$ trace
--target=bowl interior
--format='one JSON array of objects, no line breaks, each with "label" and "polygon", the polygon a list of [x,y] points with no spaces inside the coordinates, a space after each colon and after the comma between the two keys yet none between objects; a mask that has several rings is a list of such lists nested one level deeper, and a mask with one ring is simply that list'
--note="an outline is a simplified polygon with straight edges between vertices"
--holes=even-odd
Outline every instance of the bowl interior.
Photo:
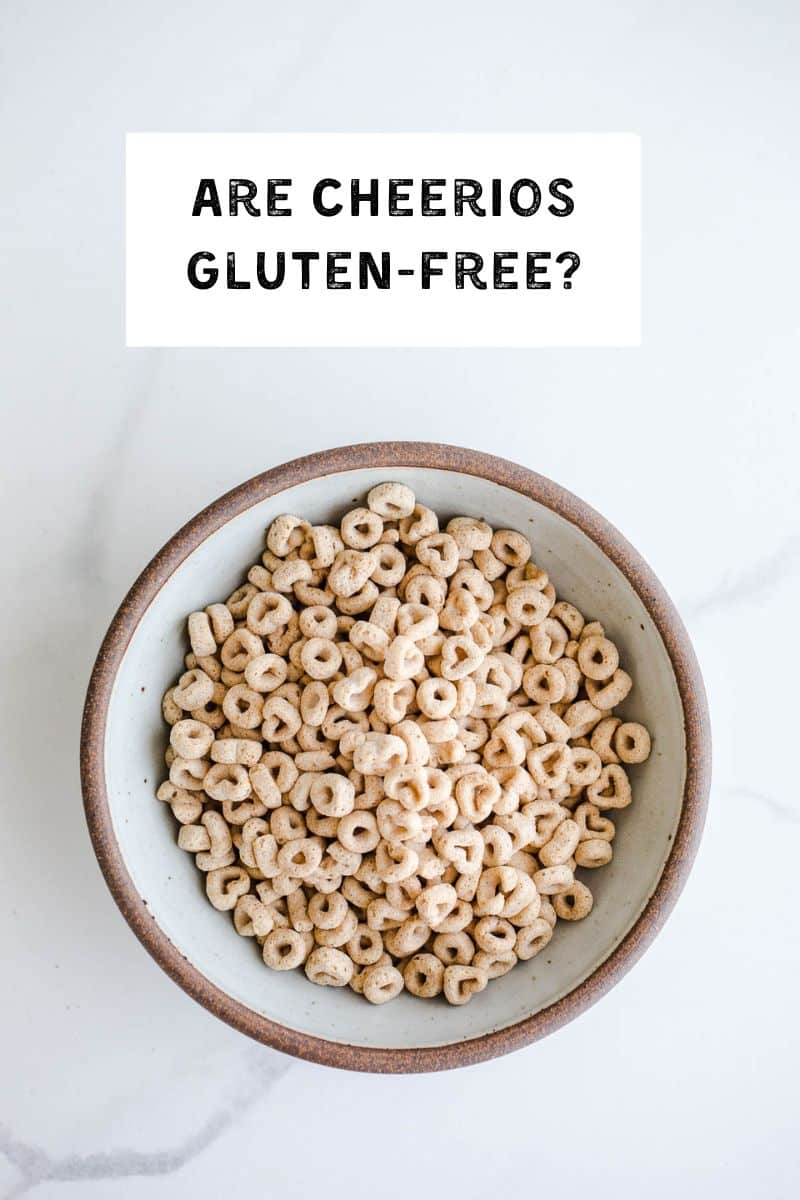
[{"label": "bowl interior", "polygon": [[[567,520],[525,496],[478,477],[444,470],[403,468],[350,470],[297,485],[254,505],[204,540],[162,586],[137,626],[118,671],[108,711],[105,750],[105,770],[112,822],[129,874],[158,926],[198,971],[240,1003],[280,1024],[315,1037],[367,1047],[393,1048],[428,1047],[476,1037],[513,1024],[556,1002],[593,972],[621,941],[646,904],[661,875],[680,814],[686,769],[682,707],[671,663],[655,625],[631,584],[593,541]],[[178,850],[170,808],[154,799],[155,786],[167,775],[162,761],[167,739],[160,712],[160,697],[182,671],[187,613],[228,597],[263,551],[265,526],[280,512],[295,512],[315,523],[331,523],[386,477],[411,485],[421,501],[445,517],[461,514],[485,517],[493,526],[519,529],[532,539],[535,560],[549,572],[560,598],[574,602],[589,619],[599,619],[620,648],[622,663],[634,679],[634,691],[621,711],[644,722],[653,733],[653,754],[645,765],[631,769],[635,803],[617,817],[614,861],[601,871],[579,873],[591,886],[596,901],[588,920],[569,924],[561,922],[544,953],[495,981],[465,1007],[453,1008],[440,1001],[422,1002],[405,993],[388,1006],[372,1007],[348,989],[324,989],[311,985],[301,972],[276,973],[263,967],[256,942],[236,936],[229,914],[218,913],[208,903],[192,856]]]}]

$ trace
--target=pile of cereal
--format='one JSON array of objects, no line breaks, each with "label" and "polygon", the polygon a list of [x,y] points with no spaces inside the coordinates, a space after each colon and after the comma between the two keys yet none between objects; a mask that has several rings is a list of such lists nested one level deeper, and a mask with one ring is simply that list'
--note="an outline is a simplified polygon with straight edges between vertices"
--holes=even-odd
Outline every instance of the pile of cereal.
[{"label": "pile of cereal", "polygon": [[382,483],[335,528],[283,514],[270,525],[262,561],[227,601],[189,615],[186,672],[164,698],[163,711],[170,728],[169,779],[157,791],[179,821],[178,845],[194,855],[214,908],[232,912],[237,933],[257,939],[266,965],[280,971],[302,966],[312,983],[350,987],[376,1005],[407,991],[460,1004],[549,943],[557,919],[576,921],[592,911],[592,893],[573,872],[610,863],[616,827],[606,813],[631,804],[631,785],[623,764],[642,763],[651,751],[646,728],[611,715],[633,686],[603,628],[557,597],[524,536],[471,517],[455,517],[440,531],[438,517],[400,483]]}]

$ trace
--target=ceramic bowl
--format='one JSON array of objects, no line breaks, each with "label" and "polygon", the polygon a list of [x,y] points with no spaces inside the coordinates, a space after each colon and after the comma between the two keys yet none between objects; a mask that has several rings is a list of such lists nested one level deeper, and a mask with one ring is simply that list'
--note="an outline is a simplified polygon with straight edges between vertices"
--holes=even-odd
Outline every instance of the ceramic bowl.
[{"label": "ceramic bowl", "polygon": [[[164,970],[194,999],[239,1030],[284,1052],[340,1067],[383,1072],[432,1070],[474,1063],[528,1044],[573,1018],[608,991],[632,965],[662,927],[690,870],[703,824],[709,780],[710,738],[703,682],[687,634],[668,596],[640,556],[607,521],[570,493],[530,470],[481,453],[436,444],[392,443],[354,446],[316,454],[268,471],[215,501],[177,533],[149,564],[122,603],[101,648],[89,686],[82,733],[82,777],[87,818],[97,857],[116,902],[136,935]],[[619,815],[613,864],[590,875],[595,907],[584,922],[560,923],[545,953],[518,965],[461,1008],[404,994],[388,1005],[372,1007],[350,990],[313,987],[299,971],[279,973],[264,969],[255,941],[236,936],[229,916],[209,906],[192,857],[178,850],[170,808],[155,799],[166,741],[159,700],[183,667],[186,614],[228,595],[242,581],[245,568],[260,557],[266,525],[281,512],[295,512],[315,523],[333,523],[375,484],[388,478],[402,481],[442,517],[467,513],[528,534],[559,595],[604,624],[636,686],[623,711],[644,722],[653,733],[653,752],[647,763],[631,770],[635,803]]]}]

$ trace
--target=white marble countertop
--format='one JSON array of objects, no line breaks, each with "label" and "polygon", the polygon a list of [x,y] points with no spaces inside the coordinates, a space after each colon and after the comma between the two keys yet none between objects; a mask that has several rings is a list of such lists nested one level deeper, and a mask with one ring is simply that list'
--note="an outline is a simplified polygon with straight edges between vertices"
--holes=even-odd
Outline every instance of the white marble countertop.
[{"label": "white marble countertop", "polygon": [[[596,1197],[795,1197],[800,1189],[797,1129],[800,808],[794,752],[800,588],[796,259],[798,16],[787,0],[751,5],[573,4],[566,13],[540,4],[274,5],[42,3],[7,12],[0,121],[5,172],[0,204],[6,309],[0,366],[3,424],[2,810],[0,1198],[131,1200],[190,1195],[200,1200],[257,1189],[280,1199],[377,1193],[383,1197],[569,1194]],[[265,467],[328,445],[385,437],[454,441],[518,459],[571,488],[613,520],[652,564],[683,612],[706,676],[715,734],[714,786],[707,830],[693,874],[669,924],[633,972],[586,1015],[543,1042],[510,1057],[454,1074],[404,1078],[360,1077],[294,1061],[247,1041],[195,1005],[160,972],[123,923],[97,869],[84,827],[76,766],[82,696],[101,635],[127,586],[164,539],[211,498]],[[626,351],[126,351],[123,344],[123,135],[126,129],[633,129],[644,138],[644,347]]]}]

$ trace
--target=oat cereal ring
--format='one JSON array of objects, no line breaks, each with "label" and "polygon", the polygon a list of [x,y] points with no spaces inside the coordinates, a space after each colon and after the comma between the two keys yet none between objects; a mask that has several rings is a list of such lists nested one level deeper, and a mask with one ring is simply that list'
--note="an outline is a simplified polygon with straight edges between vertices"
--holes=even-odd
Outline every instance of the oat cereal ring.
[{"label": "oat cereal ring", "polygon": [[380,543],[372,551],[375,564],[371,576],[373,582],[380,587],[392,588],[399,584],[405,575],[406,561],[402,552],[394,544]]},{"label": "oat cereal ring", "polygon": [[206,757],[211,749],[214,741],[213,731],[206,725],[196,720],[184,718],[173,724],[170,733],[170,744],[177,755],[184,759],[202,759]]},{"label": "oat cereal ring", "polygon": [[272,554],[280,558],[285,558],[293,550],[299,548],[311,531],[311,526],[305,521],[298,517],[288,514],[283,514],[274,519],[267,530],[267,545]]},{"label": "oat cereal ring", "polygon": [[563,718],[570,730],[570,737],[574,739],[589,734],[603,717],[604,713],[588,700],[582,700],[572,703],[564,713]]},{"label": "oat cereal ring", "polygon": [[311,605],[303,608],[298,617],[300,633],[306,638],[311,639],[317,637],[333,641],[337,632],[337,617],[330,607],[323,605]]},{"label": "oat cereal ring", "polygon": [[235,906],[233,917],[235,930],[242,936],[263,938],[273,930],[275,923],[274,918],[267,907],[254,894],[245,894],[238,899]]},{"label": "oat cereal ring", "polygon": [[533,628],[539,625],[547,618],[551,605],[546,595],[531,583],[527,583],[518,587],[508,595],[505,603],[508,615],[513,623],[518,627]]},{"label": "oat cereal ring", "polygon": [[351,510],[341,519],[340,530],[341,538],[347,547],[359,550],[367,550],[379,543],[384,529],[384,523],[381,516],[369,508],[362,507]]},{"label": "oat cereal ring", "polygon": [[400,519],[399,523],[400,541],[410,547],[414,547],[424,538],[438,532],[439,527],[438,518],[435,512],[416,502],[412,513]]},{"label": "oat cereal ring", "polygon": [[359,591],[349,597],[339,596],[336,601],[339,608],[344,614],[354,616],[359,615],[372,608],[379,595],[378,589],[373,581],[368,580]]},{"label": "oat cereal ring", "polygon": [[522,686],[528,698],[539,704],[555,704],[563,699],[567,690],[567,682],[564,674],[556,664],[536,663],[525,670],[523,675]]},{"label": "oat cereal ring", "polygon": [[329,568],[333,563],[338,553],[345,547],[338,531],[334,526],[312,526],[309,532],[309,539],[313,552],[313,557],[308,560],[312,570],[323,570]]},{"label": "oat cereal ring", "polygon": [[216,643],[222,645],[234,628],[234,618],[228,606],[224,604],[216,603],[206,607],[205,611]]},{"label": "oat cereal ring", "polygon": [[406,576],[401,586],[400,593],[405,602],[422,604],[431,608],[438,613],[444,606],[447,594],[447,585],[445,580],[436,578],[425,570],[421,564],[416,564]]},{"label": "oat cereal ring", "polygon": [[349,548],[338,553],[329,571],[327,583],[336,598],[346,598],[354,596],[361,591],[368,582],[377,562],[377,553],[371,550],[364,552]]},{"label": "oat cereal ring", "polygon": [[605,866],[613,859],[613,848],[610,841],[599,838],[589,838],[580,842],[574,852],[575,861],[577,866],[589,869],[593,869]]},{"label": "oat cereal ring", "polygon": [[362,855],[375,849],[378,844],[380,837],[375,818],[371,812],[362,810],[355,810],[338,819],[337,836],[341,844],[348,850]]},{"label": "oat cereal ring", "polygon": [[571,638],[575,639],[580,638],[585,622],[583,616],[576,607],[564,601],[559,601],[554,604],[550,614],[559,620],[567,629]]},{"label": "oat cereal ring", "polygon": [[332,690],[333,700],[346,712],[364,712],[370,705],[377,677],[376,671],[367,667],[362,667],[355,670],[343,679],[337,680],[333,685]]},{"label": "oat cereal ring", "polygon": [[432,949],[434,954],[446,967],[452,965],[468,965],[474,956],[475,948],[473,941],[465,931],[454,933],[440,933],[435,936],[432,943]]},{"label": "oat cereal ring", "polygon": [[514,853],[512,839],[510,833],[498,825],[484,825],[480,831],[485,845],[483,860],[484,866],[489,867],[502,866],[509,862]]},{"label": "oat cereal ring", "polygon": [[206,673],[197,667],[181,675],[178,685],[172,690],[171,701],[180,709],[186,711],[198,710],[211,701],[214,695],[214,683]]},{"label": "oat cereal ring", "polygon": [[379,931],[371,929],[365,923],[358,923],[354,934],[346,944],[347,953],[355,964],[361,966],[368,966],[376,964],[381,958],[384,952],[382,936]]},{"label": "oat cereal ring", "polygon": [[281,871],[295,878],[303,879],[312,874],[321,863],[323,855],[323,843],[314,838],[301,838],[293,839],[282,845],[277,855],[277,863]]},{"label": "oat cereal ring", "polygon": [[374,605],[369,617],[369,623],[377,626],[390,637],[394,636],[397,615],[401,606],[401,600],[396,596],[391,594],[387,591],[382,594]]},{"label": "oat cereal ring", "polygon": [[314,637],[307,640],[302,647],[300,653],[300,660],[304,671],[313,680],[329,680],[336,674],[342,663],[342,652],[339,646],[332,640],[320,637]]},{"label": "oat cereal ring", "polygon": [[476,767],[470,769],[460,777],[455,786],[455,796],[460,813],[466,820],[476,824],[488,817],[500,796],[501,789],[497,780],[482,767]]},{"label": "oat cereal ring", "polygon": [[377,1005],[385,1003],[396,998],[404,988],[404,977],[393,965],[379,963],[366,969],[364,973],[362,992],[363,996],[371,1003]]},{"label": "oat cereal ring", "polygon": [[334,930],[341,925],[350,910],[347,902],[340,893],[324,894],[315,893],[309,900],[307,909],[309,918],[312,922],[315,928],[328,931]]},{"label": "oat cereal ring", "polygon": [[251,599],[256,595],[259,589],[253,584],[248,582],[235,590],[228,598],[226,605],[232,618],[236,620],[244,619]]},{"label": "oat cereal ring", "polygon": [[376,513],[385,520],[398,521],[410,516],[414,513],[416,502],[414,494],[407,486],[394,482],[386,482],[378,485],[370,490],[367,496],[367,505],[372,512]]},{"label": "oat cereal ring", "polygon": [[210,621],[207,613],[198,611],[190,614],[187,623],[189,639],[193,653],[198,657],[211,656],[216,653],[217,644],[212,630]]},{"label": "oat cereal ring", "polygon": [[334,948],[326,947],[318,947],[309,954],[305,964],[305,972],[310,981],[321,986],[332,986],[339,987],[346,986],[353,974],[353,962],[343,951]]},{"label": "oat cereal ring", "polygon": [[421,891],[416,900],[417,911],[422,919],[430,928],[435,929],[440,926],[459,904],[458,896],[453,887],[448,883],[430,884]]},{"label": "oat cereal ring", "polygon": [[622,723],[620,718],[609,716],[601,720],[592,731],[590,742],[591,747],[598,755],[603,765],[621,761],[613,748],[613,740],[616,730]]},{"label": "oat cereal ring", "polygon": [[541,869],[534,874],[533,881],[540,896],[551,896],[567,890],[574,882],[573,872],[568,865],[558,865]]},{"label": "oat cereal ring", "polygon": [[184,710],[175,702],[174,695],[174,687],[165,691],[162,701],[162,714],[165,722],[171,726],[183,718]]},{"label": "oat cereal ring", "polygon": [[565,864],[573,856],[580,839],[581,830],[577,823],[570,819],[565,819],[558,827],[549,841],[536,852],[542,867],[546,868]]},{"label": "oat cereal ring", "polygon": [[328,711],[330,701],[329,693],[324,681],[310,680],[303,689],[300,700],[300,712],[303,723],[308,726],[316,728],[322,728]]},{"label": "oat cereal ring", "polygon": [[476,550],[488,550],[491,544],[492,534],[492,529],[486,522],[476,518],[463,516],[451,518],[446,527],[446,532],[454,538],[458,547],[460,559],[470,559]]},{"label": "oat cereal ring", "polygon": [[263,703],[263,721],[261,729],[262,737],[265,741],[276,743],[285,743],[294,738],[302,723],[299,711],[284,697],[273,693]]},{"label": "oat cereal ring", "polygon": [[405,602],[398,607],[396,623],[397,634],[402,636],[415,643],[421,642],[436,632],[439,624],[439,617],[436,611],[428,605],[411,602]]},{"label": "oat cereal ring", "polygon": [[484,971],[489,981],[498,978],[507,973],[515,966],[518,960],[513,950],[504,954],[494,954],[481,950],[477,950],[471,966],[477,969]]},{"label": "oat cereal ring", "polygon": [[419,862],[419,857],[416,851],[400,842],[388,842],[381,839],[375,851],[376,868],[380,878],[386,884],[400,882],[414,875],[418,868]]},{"label": "oat cereal ring", "polygon": [[581,637],[577,655],[577,662],[585,677],[594,681],[604,681],[610,679],[619,666],[619,656],[617,648],[609,639],[599,635]]},{"label": "oat cereal ring", "polygon": [[281,686],[287,680],[287,662],[279,656],[271,653],[265,653],[250,659],[247,663],[244,670],[244,678],[247,685],[251,690],[262,694],[270,692]]},{"label": "oat cereal ring", "polygon": [[185,824],[179,828],[177,842],[179,847],[189,853],[197,853],[211,850],[211,842],[207,831],[203,825]]},{"label": "oat cereal ring", "polygon": [[247,770],[242,764],[232,763],[215,764],[208,768],[203,781],[203,787],[209,797],[217,802],[230,801],[236,803],[248,798],[251,792],[251,785]]},{"label": "oat cereal ring", "polygon": [[421,953],[413,956],[405,965],[403,969],[403,975],[406,989],[413,995],[422,998],[432,998],[442,993],[444,978],[444,966],[441,960],[432,953]]},{"label": "oat cereal ring", "polygon": [[422,830],[422,817],[419,812],[408,808],[396,800],[384,799],[378,805],[375,813],[378,826],[381,835],[387,842],[394,843],[406,841],[413,841],[421,836]]},{"label": "oat cereal ring", "polygon": [[271,832],[279,846],[294,840],[299,840],[305,838],[307,834],[307,828],[303,814],[287,805],[283,805],[270,813],[269,821]]},{"label": "oat cereal ring", "polygon": [[483,990],[488,982],[488,976],[485,970],[471,965],[454,965],[445,967],[443,988],[446,999],[451,1005],[461,1005],[469,1002],[473,995]]},{"label": "oat cereal ring", "polygon": [[461,589],[450,594],[447,602],[438,615],[438,619],[442,630],[455,633],[466,633],[474,627],[479,619],[480,613],[477,602],[471,593],[465,589]]},{"label": "oat cereal ring", "polygon": [[341,924],[330,930],[316,928],[314,932],[314,940],[318,945],[337,949],[341,949],[355,934],[358,924],[358,919],[355,913],[349,908]]},{"label": "oat cereal ring", "polygon": [[408,680],[417,676],[424,666],[424,655],[415,642],[409,637],[402,635],[397,635],[390,643],[387,649],[383,665],[384,673],[392,680]]},{"label": "oat cereal ring", "polygon": [[455,682],[474,672],[484,657],[483,653],[475,644],[471,637],[464,634],[460,634],[447,638],[442,649],[441,664],[441,675],[446,679]]},{"label": "oat cereal ring", "polygon": [[516,936],[515,951],[518,958],[523,961],[528,961],[543,950],[551,940],[553,932],[551,924],[543,918],[539,918],[530,924],[519,929]]},{"label": "oat cereal ring", "polygon": [[211,904],[219,911],[230,911],[234,908],[239,898],[249,891],[251,883],[250,877],[244,868],[233,866],[214,868],[206,874],[206,893]]},{"label": "oat cereal ring", "polygon": [[603,765],[599,756],[594,750],[584,747],[572,748],[571,759],[567,774],[567,781],[571,787],[582,789],[595,782],[600,776]]},{"label": "oat cereal ring", "polygon": [[578,881],[574,881],[570,886],[554,896],[552,903],[558,917],[564,920],[575,921],[583,919],[590,914],[593,904],[593,895],[587,886]]},{"label": "oat cereal ring", "polygon": [[287,927],[272,930],[266,937],[262,949],[263,962],[269,967],[275,970],[291,970],[303,964],[308,959],[312,942],[308,933],[304,934]]},{"label": "oat cereal ring", "polygon": [[450,534],[443,532],[437,532],[421,538],[416,544],[416,553],[418,559],[430,572],[435,578],[447,578],[454,575],[459,566],[460,559],[458,545]]},{"label": "oat cereal ring", "polygon": [[494,554],[490,548],[485,550],[476,550],[473,556],[476,567],[486,580],[490,583],[501,577],[506,570],[506,565],[498,558]]},{"label": "oat cereal ring", "polygon": [[169,764],[169,782],[175,786],[188,792],[197,792],[203,790],[206,775],[210,765],[207,759],[186,759],[175,755],[174,751],[170,745],[165,756]]},{"label": "oat cereal ring", "polygon": [[651,749],[651,740],[647,729],[641,724],[634,722],[627,722],[620,725],[614,732],[614,748],[620,760],[626,764],[640,764],[648,759]]},{"label": "oat cereal ring", "polygon": [[311,583],[313,575],[312,569],[306,561],[299,559],[291,559],[281,563],[272,574],[272,590],[276,593],[291,593],[296,585]]},{"label": "oat cereal ring", "polygon": [[528,539],[516,531],[501,529],[494,532],[491,543],[491,550],[495,557],[508,566],[512,567],[520,567],[525,565],[531,557],[531,547]]},{"label": "oat cereal ring", "polygon": [[222,705],[223,712],[231,724],[246,730],[251,730],[262,724],[264,700],[261,694],[243,684],[236,684],[228,690]]},{"label": "oat cereal ring", "polygon": [[580,669],[574,659],[567,657],[565,651],[565,656],[553,665],[564,677],[566,684],[566,689],[562,700],[568,704],[575,700],[578,695],[583,679]]},{"label": "oat cereal ring", "polygon": [[333,605],[335,598],[333,592],[326,588],[317,587],[312,583],[306,583],[298,582],[293,589],[296,600],[303,605],[311,607],[320,606],[324,607]]},{"label": "oat cereal ring", "polygon": [[[274,591],[259,592],[253,597],[248,606],[246,619],[248,632],[260,638],[271,636],[288,624],[293,614],[291,603],[286,596]],[[224,662],[232,669],[243,669],[247,659],[242,664],[241,668],[237,667],[234,662],[226,663],[225,650],[232,638],[241,640],[242,630],[236,630],[223,645],[221,654]],[[252,649],[247,656],[248,659],[265,651],[262,644],[259,649]]]},{"label": "oat cereal ring", "polygon": [[408,757],[408,747],[402,736],[372,732],[363,735],[363,738],[355,748],[353,754],[353,763],[357,771],[366,776],[384,776],[394,769],[405,764]]},{"label": "oat cereal ring", "polygon": [[234,860],[233,845],[229,827],[222,816],[218,812],[209,811],[204,813],[201,818],[201,823],[206,829],[210,842],[210,848],[207,852],[197,853],[195,862],[201,871],[208,871],[232,864]]},{"label": "oat cereal ring", "polygon": [[603,710],[603,715],[623,702],[629,694],[633,685],[631,677],[622,669],[617,669],[610,680],[602,684],[591,680],[586,680],[586,691],[590,701],[597,708]]},{"label": "oat cereal ring", "polygon": [[355,788],[351,780],[345,776],[328,771],[317,775],[312,775],[309,790],[310,803],[319,814],[325,817],[334,817],[340,819],[354,810]]},{"label": "oat cereal ring", "polygon": [[608,764],[603,767],[598,779],[586,788],[586,800],[601,810],[626,808],[632,802],[632,791],[629,779],[622,766],[615,764]]},{"label": "oat cereal ring", "polygon": [[395,958],[404,958],[415,953],[423,947],[427,941],[431,932],[429,925],[417,915],[412,914],[396,929],[386,933],[383,938],[386,949]]},{"label": "oat cereal ring", "polygon": [[408,764],[404,766],[395,768],[384,777],[384,785],[387,797],[399,802],[402,807],[415,812],[419,812],[427,807],[431,800],[431,790],[428,773],[425,768]]},{"label": "oat cereal ring", "polygon": [[377,663],[383,662],[391,639],[386,631],[370,621],[355,621],[349,632],[349,639],[352,646],[371,661]]},{"label": "oat cereal ring", "polygon": [[481,950],[490,954],[499,955],[509,954],[514,951],[517,938],[516,931],[509,921],[496,916],[484,916],[476,922],[474,930],[474,939]]},{"label": "oat cereal ring", "polygon": [[613,821],[600,815],[600,811],[597,806],[587,801],[576,807],[573,813],[573,818],[579,825],[581,832],[581,840],[598,839],[613,841],[616,834],[616,828]]},{"label": "oat cereal ring", "polygon": [[560,742],[549,742],[542,746],[538,746],[527,753],[527,767],[534,781],[540,786],[551,789],[566,781],[572,758],[572,752],[566,743]]},{"label": "oat cereal ring", "polygon": [[[437,854],[447,862],[452,863],[458,873],[463,876],[481,871],[484,849],[484,843],[479,830],[472,828],[437,831],[433,834],[433,841]],[[463,896],[461,898],[468,899],[471,897]]]},{"label": "oat cereal ring", "polygon": [[415,694],[414,683],[410,680],[395,680],[383,678],[377,681],[373,693],[373,701],[374,711],[381,720],[390,726],[397,725],[403,721]]}]

